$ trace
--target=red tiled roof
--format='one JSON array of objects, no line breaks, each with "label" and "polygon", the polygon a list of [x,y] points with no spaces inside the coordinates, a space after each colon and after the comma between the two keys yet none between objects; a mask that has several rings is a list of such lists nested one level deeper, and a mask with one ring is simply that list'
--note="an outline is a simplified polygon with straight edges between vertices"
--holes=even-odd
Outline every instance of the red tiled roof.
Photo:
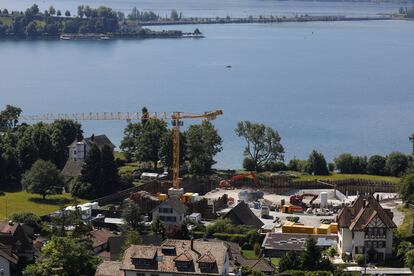
[{"label": "red tiled roof", "polygon": [[388,228],[396,228],[396,226],[392,219],[389,212],[382,207],[375,199],[372,195],[368,196],[359,196],[355,202],[350,206],[346,206],[342,209],[338,215],[338,221],[339,227],[344,228],[348,228],[351,230],[356,230],[356,231],[365,229],[368,224],[377,216]]},{"label": "red tiled roof", "polygon": [[115,236],[112,232],[106,229],[95,229],[97,230],[93,230],[89,233],[91,237],[93,249],[107,243],[109,238]]}]

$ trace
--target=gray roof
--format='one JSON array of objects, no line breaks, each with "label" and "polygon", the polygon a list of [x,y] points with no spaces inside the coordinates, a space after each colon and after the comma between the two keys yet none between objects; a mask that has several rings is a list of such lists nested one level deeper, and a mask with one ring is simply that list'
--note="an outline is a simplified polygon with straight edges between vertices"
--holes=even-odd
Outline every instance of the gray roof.
[{"label": "gray roof", "polygon": [[92,136],[88,138],[84,138],[84,141],[90,145],[96,144],[94,145],[96,145],[101,149],[106,145],[110,146],[111,148],[115,148],[115,147],[106,135],[92,135]]},{"label": "gray roof", "polygon": [[253,227],[257,229],[261,228],[264,224],[250,209],[247,204],[242,201],[236,206],[229,211],[229,212],[223,217],[231,220],[233,224],[240,225],[245,225]]},{"label": "gray roof", "polygon": [[153,213],[157,208],[166,206],[169,207],[173,208],[175,211],[181,214],[185,214],[187,212],[188,208],[188,207],[181,202],[178,198],[174,197],[171,197],[164,201],[150,212]]},{"label": "gray roof", "polygon": [[327,247],[333,245],[337,242],[337,235],[316,235],[302,234],[280,233],[267,233],[262,245],[262,247],[266,249],[281,250],[302,251],[306,248],[304,247],[306,239],[310,236],[317,241],[317,245],[323,247]]},{"label": "gray roof", "polygon": [[84,163],[84,161],[80,160],[75,160],[77,161],[72,160],[68,160],[65,165],[62,171],[62,175],[66,177],[76,177],[80,175],[81,173],[82,167]]}]

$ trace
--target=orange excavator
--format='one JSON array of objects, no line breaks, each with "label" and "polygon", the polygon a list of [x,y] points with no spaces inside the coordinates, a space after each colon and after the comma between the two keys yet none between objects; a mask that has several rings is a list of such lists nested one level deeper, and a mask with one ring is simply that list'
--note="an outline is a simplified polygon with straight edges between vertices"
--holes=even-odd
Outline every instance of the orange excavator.
[{"label": "orange excavator", "polygon": [[290,198],[290,204],[297,206],[299,206],[305,209],[308,207],[303,201],[304,198],[307,197],[312,197],[312,198],[309,202],[310,207],[314,201],[318,198],[318,195],[316,194],[305,194],[307,193],[300,195],[292,195]]},{"label": "orange excavator", "polygon": [[257,185],[256,172],[248,172],[238,175],[236,175],[231,178],[226,180],[222,180],[219,185],[220,188],[225,189],[229,189],[234,188],[234,182],[245,178],[251,178],[256,187]]}]

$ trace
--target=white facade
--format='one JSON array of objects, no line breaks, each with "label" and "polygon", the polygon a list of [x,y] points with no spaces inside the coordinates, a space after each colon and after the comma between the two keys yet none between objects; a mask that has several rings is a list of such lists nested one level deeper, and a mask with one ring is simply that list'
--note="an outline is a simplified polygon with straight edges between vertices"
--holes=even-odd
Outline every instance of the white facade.
[{"label": "white facade", "polygon": [[0,257],[0,275],[3,276],[10,276],[10,262],[6,259],[1,256]]},{"label": "white facade", "polygon": [[81,161],[85,160],[86,156],[90,149],[90,148],[87,143],[83,142],[75,142],[77,141],[74,142],[68,146],[69,150],[69,160],[76,161]]},{"label": "white facade", "polygon": [[181,224],[183,223],[185,214],[179,213],[173,208],[170,206],[161,204],[159,207],[155,208],[152,214],[154,220],[157,217],[163,222],[166,224]]},{"label": "white facade", "polygon": [[376,253],[375,260],[382,261],[389,257],[391,257],[392,253],[393,233],[392,229],[387,228],[377,215],[371,221],[363,231],[352,231],[347,228],[340,228],[338,235],[338,253],[343,256],[347,253],[354,257],[358,254],[368,254],[368,250],[374,249]]}]

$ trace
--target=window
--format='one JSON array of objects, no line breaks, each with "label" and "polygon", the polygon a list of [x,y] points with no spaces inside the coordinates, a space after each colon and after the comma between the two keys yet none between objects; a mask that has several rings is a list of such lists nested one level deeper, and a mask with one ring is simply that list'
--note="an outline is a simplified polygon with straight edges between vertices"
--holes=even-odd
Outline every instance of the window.
[{"label": "window", "polygon": [[136,276],[145,276],[145,273],[136,273]]},{"label": "window", "polygon": [[173,213],[173,209],[171,208],[164,208],[160,207],[159,209],[159,213],[164,213],[171,214]]},{"label": "window", "polygon": [[150,276],[159,276],[159,274],[150,274]]}]

